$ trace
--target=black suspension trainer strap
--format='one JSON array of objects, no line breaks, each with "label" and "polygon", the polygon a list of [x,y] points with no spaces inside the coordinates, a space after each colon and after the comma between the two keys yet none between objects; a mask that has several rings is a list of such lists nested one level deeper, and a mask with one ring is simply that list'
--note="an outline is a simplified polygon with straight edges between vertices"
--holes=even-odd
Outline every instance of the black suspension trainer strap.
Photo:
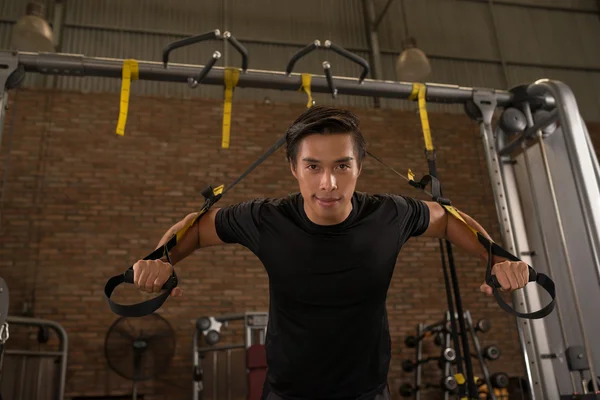
[{"label": "black suspension trainer strap", "polygon": [[[211,186],[206,187],[201,193],[205,199],[205,201],[199,212],[197,212],[195,217],[176,233],[164,244],[145,257],[143,260],[154,260],[166,257],[167,261],[171,263],[169,253],[177,244],[188,230],[218,201],[229,191],[272,154],[280,148],[285,142],[285,135],[278,139],[276,143],[246,169],[230,186],[223,190],[224,186],[222,185],[215,188]],[[172,275],[162,288],[163,292],[157,296],[151,299],[140,303],[129,305],[118,304],[111,299],[111,296],[116,287],[123,283],[134,284],[134,276],[133,265],[123,273],[115,276],[109,279],[105,286],[105,295],[112,311],[120,316],[129,317],[139,317],[151,314],[161,307],[169,296],[171,292],[178,284],[178,280],[174,270]]]},{"label": "black suspension trainer strap", "polygon": [[[451,325],[453,344],[456,352],[457,378],[459,385],[459,397],[477,398],[477,389],[475,382],[472,362],[460,290],[453,253],[452,245],[449,240],[439,239],[441,257]],[[418,99],[419,114],[421,122],[421,128],[425,145],[425,154],[430,176],[435,177],[436,186],[432,191],[437,202],[448,202],[443,196],[443,191],[438,179],[436,158],[436,152],[432,140],[427,111],[426,100],[426,86],[422,84],[414,84],[411,100]],[[447,252],[450,281],[444,259],[444,248]],[[456,318],[458,316],[458,324],[461,331],[457,331]],[[458,332],[460,332],[461,343],[459,345]],[[456,307],[456,316],[454,312],[454,303]],[[464,351],[464,359],[460,356]]]}]

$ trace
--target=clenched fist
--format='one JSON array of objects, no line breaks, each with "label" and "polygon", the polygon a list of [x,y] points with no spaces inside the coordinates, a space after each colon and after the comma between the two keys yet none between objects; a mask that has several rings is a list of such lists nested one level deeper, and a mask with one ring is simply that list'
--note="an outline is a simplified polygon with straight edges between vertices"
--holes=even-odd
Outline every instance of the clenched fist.
[{"label": "clenched fist", "polygon": [[[509,261],[504,261],[494,265],[492,269],[492,275],[495,275],[497,280],[501,286],[500,291],[510,292],[525,287],[529,280],[529,272],[528,265],[522,261],[517,262]],[[484,282],[480,287],[480,291],[488,295],[492,295],[492,288]]]},{"label": "clenched fist", "polygon": [[[134,285],[142,291],[150,293],[160,293],[162,287],[171,276],[173,273],[173,266],[169,263],[158,260],[140,260],[133,265],[134,277]],[[180,296],[182,293],[180,288],[177,287],[172,290],[171,295],[175,297]]]}]

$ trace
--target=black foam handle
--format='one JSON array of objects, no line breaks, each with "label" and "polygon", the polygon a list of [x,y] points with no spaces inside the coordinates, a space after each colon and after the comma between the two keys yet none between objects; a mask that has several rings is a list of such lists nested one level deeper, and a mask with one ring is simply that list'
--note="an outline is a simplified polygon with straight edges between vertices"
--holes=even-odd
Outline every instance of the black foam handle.
[{"label": "black foam handle", "polygon": [[209,60],[201,71],[195,79],[197,83],[201,83],[215,64],[220,57],[221,57],[220,54],[214,53],[210,60]]},{"label": "black foam handle", "polygon": [[248,68],[248,52],[246,48],[233,36],[231,35],[228,39],[228,40],[236,50],[240,53],[242,60],[242,68],[243,72],[246,72]]},{"label": "black foam handle", "polygon": [[[532,267],[528,265],[529,275],[528,283],[529,282],[536,282],[537,280],[537,273]],[[491,279],[494,287],[500,290],[501,286],[501,285],[498,281],[495,275],[492,275]]]},{"label": "black foam handle", "polygon": [[296,63],[300,59],[309,53],[315,50],[320,47],[320,42],[316,41],[309,44],[300,50],[291,57],[286,67],[286,74],[289,75],[291,74]]},{"label": "black foam handle", "polygon": [[209,32],[185,38],[171,43],[167,45],[163,51],[162,58],[163,64],[166,69],[169,59],[170,53],[176,49],[203,41],[214,39],[216,39],[220,32],[217,30]]},{"label": "black foam handle", "polygon": [[366,60],[359,56],[335,44],[330,41],[325,42],[328,44],[330,49],[342,56],[348,59],[361,66],[363,70],[359,78],[359,83],[362,83],[369,73],[370,72],[370,68],[369,64]]}]

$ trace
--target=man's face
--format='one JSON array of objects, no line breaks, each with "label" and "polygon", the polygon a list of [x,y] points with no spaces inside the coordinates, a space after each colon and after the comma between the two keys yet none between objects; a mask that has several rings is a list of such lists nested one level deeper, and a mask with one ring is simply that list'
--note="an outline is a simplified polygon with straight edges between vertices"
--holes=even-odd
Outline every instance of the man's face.
[{"label": "man's face", "polygon": [[313,134],[302,139],[299,147],[295,166],[291,164],[292,172],[298,181],[300,190],[304,199],[306,215],[315,223],[321,225],[331,225],[343,222],[347,217],[352,209],[351,200],[360,171],[351,134]]}]

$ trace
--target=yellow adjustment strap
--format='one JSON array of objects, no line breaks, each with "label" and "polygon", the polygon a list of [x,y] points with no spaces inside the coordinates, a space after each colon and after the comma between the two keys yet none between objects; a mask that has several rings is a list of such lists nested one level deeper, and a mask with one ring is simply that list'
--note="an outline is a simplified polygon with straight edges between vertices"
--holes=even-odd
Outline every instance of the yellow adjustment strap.
[{"label": "yellow adjustment strap", "polygon": [[310,108],[313,104],[313,102],[311,92],[311,85],[312,75],[306,73],[301,74],[302,80],[302,85],[298,91],[302,91],[306,92],[308,98],[307,103],[307,108]]},{"label": "yellow adjustment strap", "polygon": [[[197,213],[196,213],[195,217],[190,220],[185,226],[176,233],[177,241],[178,243],[180,240],[191,226],[193,226],[196,221],[208,210],[207,208],[203,208]],[[222,194],[225,185],[221,185],[213,189],[213,194],[216,196]]]},{"label": "yellow adjustment strap", "polygon": [[[430,152],[434,150],[432,141],[430,128],[428,118],[426,103],[426,86],[423,84],[413,84],[413,94],[416,86],[418,89],[418,97],[419,111],[426,150]],[[413,97],[412,93],[410,97]]]},{"label": "yellow adjustment strap", "polygon": [[120,109],[118,122],[116,130],[117,135],[124,136],[128,112],[130,93],[131,80],[135,80],[139,79],[139,70],[138,61],[131,59],[124,60],[122,72],[122,81],[120,101]]},{"label": "yellow adjustment strap", "polygon": [[471,231],[476,237],[478,235],[478,231],[468,224],[460,214],[456,208],[452,206],[441,204],[449,213],[457,219],[464,223]]},{"label": "yellow adjustment strap", "polygon": [[239,79],[239,69],[233,68],[226,68],[224,71],[224,78],[226,90],[225,91],[224,110],[223,114],[222,137],[222,148],[229,148],[230,139],[231,121],[233,90],[237,84]]}]

